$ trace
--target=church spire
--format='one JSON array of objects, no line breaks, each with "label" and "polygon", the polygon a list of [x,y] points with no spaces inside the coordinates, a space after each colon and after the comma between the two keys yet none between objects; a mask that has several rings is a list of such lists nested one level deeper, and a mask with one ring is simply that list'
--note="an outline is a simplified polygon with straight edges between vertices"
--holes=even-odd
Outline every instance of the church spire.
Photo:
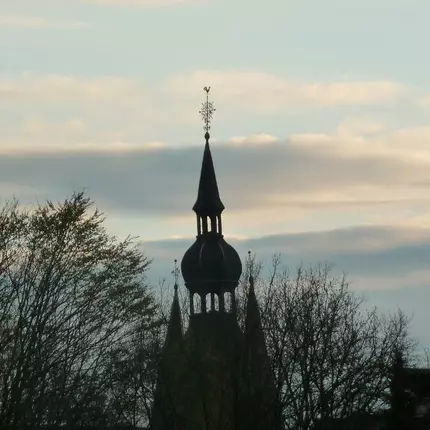
[{"label": "church spire", "polygon": [[[224,240],[223,234],[221,214],[224,209],[219,194],[212,157],[209,145],[211,121],[214,110],[213,104],[209,99],[210,87],[205,87],[206,100],[202,105],[200,112],[204,122],[205,137],[206,141],[201,171],[197,200],[193,208],[197,216],[197,237],[195,242],[186,252],[181,262],[182,273],[186,286],[190,293],[190,312],[192,317],[195,313],[204,314],[209,312],[221,314],[230,313],[235,316],[235,291],[242,272],[242,265],[236,250]],[[195,310],[194,303],[197,298],[197,305]],[[206,301],[210,298],[210,304]]]},{"label": "church spire", "polygon": [[197,215],[202,217],[219,216],[224,209],[224,206],[220,198],[213,161],[209,145],[211,122],[214,111],[213,102],[209,100],[209,95],[210,87],[203,87],[206,94],[206,101],[202,105],[200,113],[204,121],[205,139],[206,140],[202,164],[197,200],[193,207],[193,209]]},{"label": "church spire", "polygon": [[178,293],[178,280],[180,271],[177,264],[177,260],[175,258],[174,263],[174,269],[172,273],[175,279],[174,290],[174,295],[172,304],[166,337],[165,343],[165,347],[168,347],[169,345],[182,339],[182,323],[180,307]]},{"label": "church spire", "polygon": [[166,336],[161,356],[158,365],[157,386],[154,395],[154,400],[152,410],[150,428],[160,430],[178,430],[184,428],[181,424],[184,419],[183,414],[177,405],[181,403],[184,396],[183,392],[183,388],[187,381],[187,368],[183,353],[183,338],[181,314],[178,295],[178,285],[179,271],[176,258],[175,260],[173,273],[175,279],[174,290],[174,294]]},{"label": "church spire", "polygon": [[245,336],[249,338],[262,356],[267,355],[262,325],[260,312],[255,292],[254,280],[253,271],[254,273],[253,260],[251,255],[251,251],[248,251],[249,275],[249,288],[247,300],[247,307],[245,327]]},{"label": "church spire", "polygon": [[260,311],[255,292],[254,279],[254,270],[253,259],[249,250],[248,255],[249,279],[249,288],[248,292],[245,325],[244,376],[246,383],[246,391],[248,398],[248,410],[250,411],[246,418],[248,422],[247,426],[257,430],[273,429],[280,428],[278,423],[279,417],[279,407],[275,385],[269,357],[266,345]]}]

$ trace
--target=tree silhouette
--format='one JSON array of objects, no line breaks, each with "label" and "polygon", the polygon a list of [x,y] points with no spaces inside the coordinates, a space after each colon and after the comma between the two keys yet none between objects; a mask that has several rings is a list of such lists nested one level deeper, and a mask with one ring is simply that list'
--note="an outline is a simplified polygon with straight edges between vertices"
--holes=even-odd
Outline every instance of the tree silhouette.
[{"label": "tree silhouette", "polygon": [[143,330],[150,326],[155,315],[155,304],[145,284],[145,275],[150,263],[133,244],[131,237],[121,241],[108,234],[103,226],[104,217],[82,193],[76,193],[62,203],[47,202],[30,210],[21,209],[17,201],[7,203],[0,213],[0,428],[61,424],[78,425],[104,425],[113,419],[107,405],[111,402],[109,364],[112,352],[126,342],[134,325],[139,321]]},{"label": "tree silhouette", "polygon": [[382,315],[375,309],[366,309],[364,298],[351,291],[345,277],[334,276],[330,266],[301,267],[293,274],[287,270],[282,270],[280,256],[275,256],[271,273],[266,281],[261,275],[257,281],[262,318],[269,352],[280,396],[285,429],[311,429],[316,422],[327,422],[331,420],[347,418],[354,414],[374,413],[387,409],[386,395],[390,387],[391,356],[395,348],[400,348],[406,355],[415,347],[408,334],[408,319],[400,311],[393,315]]}]

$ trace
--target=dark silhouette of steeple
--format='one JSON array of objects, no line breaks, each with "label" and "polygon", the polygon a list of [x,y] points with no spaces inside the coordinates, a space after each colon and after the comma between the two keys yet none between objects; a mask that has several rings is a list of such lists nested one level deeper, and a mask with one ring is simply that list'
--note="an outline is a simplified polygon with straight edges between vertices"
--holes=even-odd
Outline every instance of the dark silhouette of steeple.
[{"label": "dark silhouette of steeple", "polygon": [[203,158],[197,200],[193,207],[193,209],[197,215],[204,217],[205,216],[215,216],[220,215],[225,208],[220,198],[219,193],[213,161],[209,144],[209,132],[207,135]]},{"label": "dark silhouette of steeple", "polygon": [[[242,265],[236,250],[224,240],[222,232],[222,220],[221,216],[224,206],[220,198],[211,151],[209,144],[210,136],[209,132],[211,119],[214,111],[213,103],[208,98],[210,87],[205,87],[206,99],[200,112],[204,120],[205,144],[197,200],[193,207],[197,217],[197,239],[184,255],[181,265],[182,271],[186,286],[190,292],[191,315],[195,314],[194,297],[196,293],[200,296],[200,311],[195,313],[204,313],[208,312],[207,303],[207,295],[210,295],[210,311],[223,312],[230,310],[235,315],[235,291],[242,272]],[[230,304],[228,310],[226,304],[226,298]]]},{"label": "dark silhouette of steeple", "polygon": [[179,430],[183,428],[181,424],[185,419],[184,414],[176,407],[181,401],[183,387],[187,380],[186,371],[186,362],[184,358],[183,350],[184,344],[182,325],[181,313],[178,294],[178,284],[179,270],[177,266],[177,260],[174,259],[175,266],[173,272],[175,279],[174,290],[174,294],[166,336],[159,364],[157,386],[154,397],[150,427],[159,430]]},{"label": "dark silhouette of steeple", "polygon": [[208,97],[210,87],[205,87],[206,99],[200,112],[204,120],[205,141],[197,199],[193,207],[197,218],[197,233],[196,240],[185,253],[181,263],[181,270],[190,299],[190,319],[186,333],[182,335],[182,325],[178,294],[178,281],[179,271],[175,262],[175,290],[154,403],[151,426],[152,430],[250,430],[280,430],[275,422],[277,418],[276,392],[266,348],[260,314],[254,288],[254,280],[250,276],[250,286],[248,298],[245,336],[237,321],[235,291],[242,273],[242,264],[237,251],[224,240],[221,215],[224,209],[219,193],[209,141],[210,124],[214,108]]},{"label": "dark silhouette of steeple", "polygon": [[255,292],[254,279],[252,273],[249,277],[249,289],[247,298],[247,302],[245,326],[245,337],[248,341],[248,347],[254,350],[252,352],[258,355],[260,360],[266,361],[266,357],[268,357],[264,336],[260,312]]},{"label": "dark silhouette of steeple", "polygon": [[253,268],[251,253],[249,250],[249,266],[250,271],[245,324],[245,349],[243,358],[244,362],[244,380],[246,384],[247,406],[249,412],[245,417],[249,420],[248,427],[257,430],[276,429],[280,429],[280,409],[269,356],[267,350],[260,311],[255,291]]},{"label": "dark silhouette of steeple", "polygon": [[174,295],[170,314],[170,318],[167,331],[165,343],[165,348],[168,348],[171,343],[175,343],[181,341],[183,335],[181,313],[178,294],[178,284],[179,270],[177,266],[177,261],[178,260],[174,259],[175,267],[172,273],[174,274],[175,278],[174,291]]},{"label": "dark silhouette of steeple", "polygon": [[210,87],[205,87],[204,90],[206,93],[206,100],[202,105],[200,113],[204,121],[205,139],[206,140],[202,163],[197,199],[192,209],[197,213],[198,227],[198,235],[204,234],[209,232],[222,234],[221,218],[221,214],[225,207],[220,198],[212,156],[209,143],[210,137],[209,131],[211,127],[210,123],[215,109],[212,101],[209,101],[209,95]]},{"label": "dark silhouette of steeple", "polygon": [[248,361],[253,361],[257,360],[257,365],[259,374],[263,369],[262,367],[270,366],[264,335],[261,319],[261,316],[259,307],[255,292],[255,288],[251,255],[251,251],[248,252],[250,266],[249,287],[247,299],[247,303],[245,325],[245,342],[249,359]]}]

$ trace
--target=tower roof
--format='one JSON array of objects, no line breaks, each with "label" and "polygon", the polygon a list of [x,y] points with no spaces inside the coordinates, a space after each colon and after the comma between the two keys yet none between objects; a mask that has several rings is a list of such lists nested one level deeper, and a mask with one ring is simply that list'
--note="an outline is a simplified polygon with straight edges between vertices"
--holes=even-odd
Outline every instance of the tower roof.
[{"label": "tower roof", "polygon": [[192,209],[199,215],[204,216],[219,215],[224,210],[224,206],[220,199],[216,177],[211,153],[209,144],[211,123],[212,117],[215,110],[213,106],[213,102],[209,100],[210,87],[203,87],[206,94],[206,100],[202,105],[200,113],[204,121],[205,138],[206,142],[203,157],[197,200]]},{"label": "tower roof", "polygon": [[249,280],[249,288],[247,300],[246,316],[245,327],[245,335],[253,344],[261,355],[266,355],[264,335],[262,325],[260,312],[255,292],[254,283],[254,279],[252,275],[250,275]]},{"label": "tower roof", "polygon": [[214,166],[209,144],[209,137],[207,137],[204,151],[199,184],[197,200],[192,209],[198,214],[204,216],[219,215],[225,208],[220,198],[216,177]]},{"label": "tower roof", "polygon": [[259,372],[267,371],[270,366],[262,324],[260,311],[255,291],[251,252],[248,252],[250,265],[249,288],[247,298],[247,302],[245,324],[245,330],[246,346],[250,355],[254,361],[254,365],[259,369]]},{"label": "tower roof", "polygon": [[182,339],[182,324],[180,307],[177,288],[177,285],[175,285],[175,289],[174,296],[171,308],[170,317],[166,336],[165,345],[166,347]]},{"label": "tower roof", "polygon": [[174,296],[171,308],[170,317],[166,336],[165,345],[167,348],[172,344],[182,339],[182,323],[180,307],[178,293],[178,284],[179,270],[177,266],[177,261],[175,258],[174,262],[175,266],[172,272],[175,278],[174,291]]}]

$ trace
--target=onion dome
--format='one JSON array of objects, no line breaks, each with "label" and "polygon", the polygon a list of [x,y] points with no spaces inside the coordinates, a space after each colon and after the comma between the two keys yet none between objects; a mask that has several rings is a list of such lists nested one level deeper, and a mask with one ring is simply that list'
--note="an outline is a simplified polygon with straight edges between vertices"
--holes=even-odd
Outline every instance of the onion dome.
[{"label": "onion dome", "polygon": [[233,290],[238,284],[242,271],[242,264],[239,256],[235,249],[225,241],[222,235],[209,233],[206,237],[205,235],[198,236],[196,242],[188,249],[183,258],[181,268],[186,287],[192,292],[203,293],[229,291]]}]

